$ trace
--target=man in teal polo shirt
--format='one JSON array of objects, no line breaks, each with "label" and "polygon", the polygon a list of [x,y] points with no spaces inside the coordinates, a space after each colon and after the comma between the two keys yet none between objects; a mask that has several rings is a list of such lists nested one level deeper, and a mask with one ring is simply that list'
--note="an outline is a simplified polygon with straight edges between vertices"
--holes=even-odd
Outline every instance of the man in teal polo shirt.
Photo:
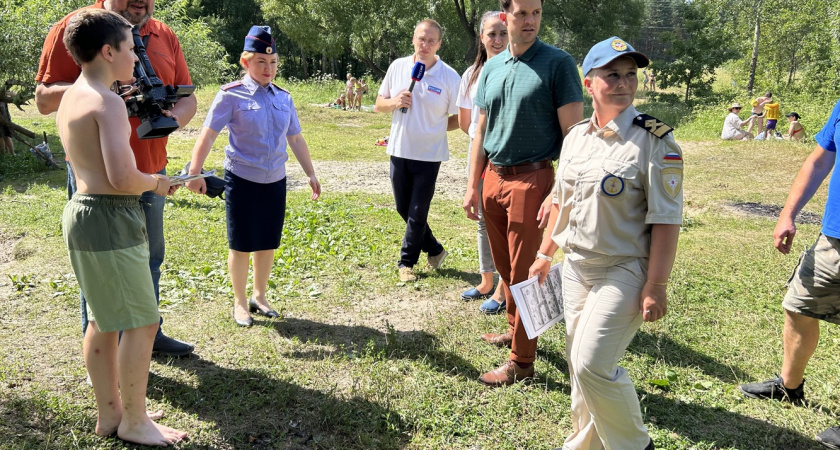
[{"label": "man in teal polo shirt", "polygon": [[[487,62],[480,77],[475,102],[481,109],[471,154],[471,168],[463,206],[469,218],[477,221],[478,183],[483,182],[482,204],[493,260],[504,282],[506,298],[513,299],[508,286],[527,280],[529,267],[536,257],[549,258],[538,253],[542,235],[540,229],[546,227],[554,178],[552,160],[557,160],[566,130],[582,119],[583,111],[581,79],[574,60],[568,53],[544,43],[537,38],[544,0],[500,0],[502,21],[507,25],[510,40],[508,49]],[[533,376],[537,339],[529,340],[514,302],[508,301],[506,306],[509,328],[504,334],[484,334],[482,339],[492,344],[511,347],[510,359],[498,368],[482,375],[479,380],[489,386],[503,386]]]}]

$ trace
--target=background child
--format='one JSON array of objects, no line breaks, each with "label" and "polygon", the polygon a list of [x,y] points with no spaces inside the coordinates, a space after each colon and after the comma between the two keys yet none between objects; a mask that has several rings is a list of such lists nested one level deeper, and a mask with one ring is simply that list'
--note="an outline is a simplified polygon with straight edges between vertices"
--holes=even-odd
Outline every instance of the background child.
[{"label": "background child", "polygon": [[765,117],[766,119],[765,138],[769,139],[770,138],[775,136],[775,133],[777,122],[780,117],[780,105],[778,101],[773,101],[771,98],[764,106]]},{"label": "background child", "polygon": [[756,116],[752,123],[750,125],[747,130],[748,133],[752,133],[754,127],[757,133],[763,132],[764,122],[764,106],[772,101],[772,93],[768,90],[762,97],[758,97],[751,103],[752,107],[751,116]]},{"label": "background child", "polygon": [[130,126],[124,101],[108,88],[117,80],[131,80],[136,59],[129,21],[114,13],[96,8],[80,11],[68,22],[63,42],[81,68],[81,75],[63,96],[56,118],[60,137],[76,177],[77,192],[65,207],[62,220],[64,236],[73,268],[81,289],[86,293],[89,323],[83,346],[84,357],[97,402],[98,418],[95,432],[103,437],[115,433],[123,440],[145,445],[165,446],[174,444],[186,437],[186,433],[152,422],[162,414],[146,415],[145,399],[152,348],[160,317],[151,276],[148,267],[149,255],[144,216],[140,203],[140,194],[148,190],[166,196],[171,184],[166,176],[145,174],[137,170],[133,153],[129,144]]},{"label": "background child", "polygon": [[354,99],[352,107],[356,109],[357,111],[361,111],[362,96],[368,92],[368,86],[363,79],[359,78],[355,84]]}]

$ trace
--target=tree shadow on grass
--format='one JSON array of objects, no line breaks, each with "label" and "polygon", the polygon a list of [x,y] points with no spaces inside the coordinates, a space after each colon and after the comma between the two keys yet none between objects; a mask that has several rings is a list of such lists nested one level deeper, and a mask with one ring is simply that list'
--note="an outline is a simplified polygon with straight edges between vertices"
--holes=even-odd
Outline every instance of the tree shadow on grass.
[{"label": "tree shadow on grass", "polygon": [[190,373],[196,380],[195,385],[183,383],[149,373],[148,398],[168,402],[181,411],[194,415],[217,430],[224,443],[197,444],[211,447],[231,445],[236,448],[284,448],[288,449],[321,448],[400,448],[406,445],[411,428],[398,413],[379,404],[358,398],[343,398],[272,377],[255,370],[223,368],[210,361],[195,358],[171,359],[172,364]]},{"label": "tree shadow on grass", "polygon": [[[419,361],[442,373],[473,379],[480,375],[476,367],[456,354],[443,350],[436,336],[424,331],[398,331],[391,329],[385,332],[369,327],[356,325],[352,326],[328,324],[297,318],[287,318],[274,324],[275,328],[279,336],[288,339],[297,338],[300,342],[321,344],[318,349],[292,350],[290,357],[312,360],[322,360],[336,355],[345,356],[349,355],[353,356],[363,353],[378,353],[383,352],[388,359],[406,359]],[[332,347],[324,349],[324,345]]]},{"label": "tree shadow on grass", "polygon": [[641,405],[647,421],[655,424],[659,429],[668,430],[695,442],[713,443],[714,448],[732,448],[758,450],[763,449],[794,450],[819,449],[823,448],[810,437],[792,430],[774,425],[766,421],[749,417],[720,408],[680,402],[655,393],[641,391]]},{"label": "tree shadow on grass", "polygon": [[655,359],[662,359],[671,365],[681,367],[697,367],[707,375],[716,378],[725,383],[737,384],[743,380],[751,378],[748,374],[736,366],[723,363],[714,358],[704,354],[697,350],[674,340],[668,334],[650,333],[640,330],[636,335],[628,348],[629,352],[641,355],[645,354]]}]

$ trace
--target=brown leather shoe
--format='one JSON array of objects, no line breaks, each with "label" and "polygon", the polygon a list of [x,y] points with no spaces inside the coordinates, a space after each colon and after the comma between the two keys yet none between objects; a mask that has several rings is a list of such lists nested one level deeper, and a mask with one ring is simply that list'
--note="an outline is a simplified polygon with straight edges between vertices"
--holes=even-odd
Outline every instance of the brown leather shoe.
[{"label": "brown leather shoe", "polygon": [[534,374],[534,369],[533,365],[526,369],[520,368],[513,360],[509,360],[498,368],[482,375],[478,380],[483,384],[494,387],[511,385],[518,381],[526,379],[533,378]]},{"label": "brown leather shoe", "polygon": [[481,336],[481,339],[484,341],[499,347],[504,347],[511,348],[513,336],[509,331],[503,334],[488,333]]}]

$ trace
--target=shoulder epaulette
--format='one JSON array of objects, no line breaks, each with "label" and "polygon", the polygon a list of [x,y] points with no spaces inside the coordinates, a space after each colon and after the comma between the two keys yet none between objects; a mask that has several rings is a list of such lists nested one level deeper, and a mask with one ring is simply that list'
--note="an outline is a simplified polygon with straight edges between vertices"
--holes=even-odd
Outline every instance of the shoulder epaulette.
[{"label": "shoulder epaulette", "polygon": [[632,120],[634,124],[643,128],[658,138],[662,138],[673,130],[673,128],[653,117],[646,114],[640,114]]},{"label": "shoulder epaulette", "polygon": [[567,132],[572,129],[580,125],[588,124],[589,123],[591,119],[589,118],[587,118],[569,127],[568,126]]},{"label": "shoulder epaulette", "polygon": [[273,82],[271,84],[277,89],[287,93],[287,94],[291,95],[291,93],[287,90],[281,87],[280,87]]},{"label": "shoulder epaulette", "polygon": [[235,87],[239,86],[243,84],[242,80],[238,80],[224,85],[220,88],[221,90],[226,91]]}]

